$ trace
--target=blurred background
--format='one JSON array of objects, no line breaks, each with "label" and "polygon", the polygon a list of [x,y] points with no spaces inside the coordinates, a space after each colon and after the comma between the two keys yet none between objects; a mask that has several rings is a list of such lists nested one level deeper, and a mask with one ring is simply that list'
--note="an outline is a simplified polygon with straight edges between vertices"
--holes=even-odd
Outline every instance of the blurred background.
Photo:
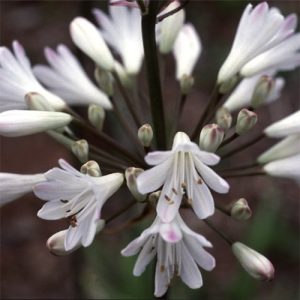
[{"label": "blurred background", "polygon": [[[51,255],[45,246],[46,241],[50,235],[67,227],[64,221],[50,222],[38,219],[36,215],[43,203],[32,195],[28,195],[0,209],[1,219],[1,299],[52,299],[80,299],[153,299],[153,265],[149,265],[144,274],[137,278],[131,274],[136,257],[125,258],[120,255],[120,251],[152,222],[154,213],[138,224],[124,225],[129,220],[139,215],[143,207],[137,206],[114,221],[97,237],[91,246],[66,257],[56,257]],[[215,246],[210,251],[218,261],[214,272],[203,272],[204,285],[201,289],[190,290],[177,278],[172,281],[168,299],[253,300],[264,300],[299,299],[299,188],[293,181],[264,177],[230,179],[231,189],[227,196],[215,194],[215,202],[225,204],[244,196],[253,210],[253,218],[245,222],[235,221],[217,211],[211,221],[234,239],[245,243],[270,258],[276,269],[275,280],[267,283],[257,282],[246,274],[234,259],[228,245],[190,212],[184,211],[183,216],[192,229],[206,236]],[[15,38],[23,44],[33,64],[44,63],[43,50],[45,46],[55,47],[60,43],[64,43],[77,53],[92,77],[94,64],[76,50],[70,39],[68,26],[73,18],[79,15],[92,19],[91,8],[96,7],[107,10],[107,1],[1,1],[1,46],[11,47],[11,43]],[[187,20],[195,25],[203,43],[203,51],[195,71],[196,85],[187,102],[181,122],[181,129],[190,132],[195,125],[213,87],[219,67],[230,49],[240,16],[247,2],[243,1],[191,1],[186,8]],[[78,166],[78,161],[61,146],[44,133],[22,138],[1,138],[1,171],[25,174],[30,174],[43,172],[57,165],[57,159],[63,158]],[[259,122],[253,136],[266,125],[299,109],[299,86],[300,80],[299,71],[283,74],[287,81],[281,99],[270,106],[259,109]],[[173,100],[178,96],[179,88],[174,79],[174,61],[172,55],[165,57],[164,93],[166,109],[171,109]],[[249,162],[275,141],[265,140],[228,160],[225,164],[233,166]],[[103,216],[108,216],[130,199],[129,194],[124,190],[112,198],[104,209]],[[300,13],[299,1],[268,1],[272,5],[279,7],[285,15],[293,12]],[[106,129],[115,135],[119,128],[114,128],[112,116],[108,116]],[[78,108],[79,113],[85,113],[85,108]],[[145,75],[142,69],[141,81]]]}]

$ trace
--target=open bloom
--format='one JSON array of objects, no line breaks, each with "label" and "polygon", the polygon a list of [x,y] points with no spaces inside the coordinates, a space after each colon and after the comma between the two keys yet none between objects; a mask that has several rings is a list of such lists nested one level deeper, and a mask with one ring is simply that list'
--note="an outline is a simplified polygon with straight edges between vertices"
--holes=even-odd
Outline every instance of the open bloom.
[{"label": "open bloom", "polygon": [[46,180],[45,176],[42,174],[25,175],[19,174],[8,173],[0,172],[0,207],[5,204],[10,202],[32,191],[34,185],[42,182]]},{"label": "open bloom", "polygon": [[137,74],[140,70],[144,54],[141,30],[141,17],[140,10],[136,8],[131,9],[123,6],[109,6],[109,10],[110,18],[100,10],[95,8],[93,11],[94,15],[101,28],[101,34],[108,44],[120,55],[125,68],[128,74]]},{"label": "open bloom", "polygon": [[121,252],[123,256],[132,256],[140,252],[134,267],[133,274],[138,277],[143,273],[146,267],[157,254],[157,258],[155,276],[155,296],[160,297],[165,294],[172,279],[175,275],[180,276],[183,282],[193,289],[199,288],[203,285],[202,277],[197,265],[210,272],[215,266],[215,259],[202,247],[212,247],[211,243],[207,241],[205,237],[190,230],[179,215],[170,223],[163,223],[158,216],[151,226],[142,233],[139,237],[134,240]]},{"label": "open bloom", "polygon": [[34,187],[34,192],[36,196],[44,200],[48,201],[38,213],[38,217],[48,220],[53,220],[65,218],[69,219],[70,225],[66,234],[64,244],[66,251],[70,250],[77,246],[79,242],[85,247],[89,246],[93,242],[97,227],[97,222],[100,218],[101,210],[103,205],[109,197],[117,191],[123,182],[123,175],[119,173],[115,173],[99,177],[94,177],[81,173],[68,164],[65,160],[59,159],[60,168],[54,168],[44,174],[48,182],[40,183]]},{"label": "open bloom", "polygon": [[193,25],[189,24],[185,24],[181,29],[177,37],[173,48],[173,52],[175,57],[176,63],[176,77],[179,81],[183,76],[190,76],[201,53],[201,44],[200,39]]},{"label": "open bloom", "polygon": [[206,218],[214,213],[214,204],[212,195],[208,187],[219,193],[227,193],[229,189],[228,183],[220,177],[210,168],[206,165],[214,165],[218,163],[220,159],[217,155],[200,150],[196,144],[190,141],[189,137],[184,132],[178,132],[175,136],[172,149],[171,151],[157,151],[149,153],[144,160],[150,165],[156,166],[140,174],[137,179],[137,186],[139,191],[144,194],[155,191],[163,185],[162,191],[157,206],[157,212],[160,218],[165,222],[169,222],[174,219],[178,211],[184,193],[186,192],[188,201],[199,218]]},{"label": "open bloom", "polygon": [[112,106],[108,98],[101,90],[96,87],[88,77],[77,59],[65,45],[59,45],[56,52],[50,48],[45,48],[45,56],[51,67],[40,65],[34,67],[34,73],[41,82],[50,88],[53,92],[62,97],[70,104],[85,104],[94,103],[99,105],[106,109],[111,109]]},{"label": "open bloom", "polygon": [[297,25],[297,19],[294,14],[290,15],[285,18],[283,16],[277,8],[270,8],[266,2],[258,4],[255,8],[250,4],[247,5],[240,20],[239,24],[231,50],[227,58],[220,69],[218,76],[218,84],[227,81],[240,72],[240,71],[246,64],[259,55],[281,43],[285,43],[285,40],[293,34]]},{"label": "open bloom", "polygon": [[25,51],[21,44],[15,41],[12,44],[14,56],[7,47],[0,47],[0,91],[1,89],[0,98],[0,111],[3,111],[11,109],[26,109],[25,96],[26,94],[34,92],[41,94],[49,103],[54,109],[59,110],[63,109],[65,107],[65,103],[62,99],[45,89],[37,80],[33,74],[29,60],[26,55]]}]

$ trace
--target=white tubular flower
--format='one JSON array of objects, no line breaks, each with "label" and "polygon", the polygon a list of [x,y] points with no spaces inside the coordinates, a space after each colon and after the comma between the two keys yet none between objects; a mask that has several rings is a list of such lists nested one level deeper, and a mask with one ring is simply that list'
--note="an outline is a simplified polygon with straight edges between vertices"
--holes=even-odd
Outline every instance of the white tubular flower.
[{"label": "white tubular flower", "polygon": [[239,73],[242,68],[250,61],[259,55],[281,43],[285,43],[285,40],[293,34],[297,25],[297,17],[293,14],[284,18],[280,11],[276,8],[270,8],[266,2],[258,4],[255,8],[250,4],[247,5],[240,20],[239,24],[231,50],[227,58],[220,69],[218,76],[218,83],[226,82]]},{"label": "white tubular flower", "polygon": [[123,256],[132,256],[140,253],[134,267],[133,274],[138,277],[143,273],[146,267],[157,254],[155,278],[155,296],[160,297],[165,294],[172,279],[175,275],[180,276],[183,282],[192,289],[200,288],[203,284],[202,277],[197,265],[210,272],[215,266],[215,260],[203,247],[212,247],[211,243],[203,236],[190,230],[179,215],[170,223],[164,223],[157,217],[151,226],[142,233],[139,237],[134,240],[121,252]]},{"label": "white tubular flower", "polygon": [[173,48],[173,52],[175,57],[176,63],[176,77],[179,81],[183,76],[190,76],[194,68],[201,53],[202,48],[200,39],[193,25],[189,24],[185,24],[181,29],[178,35]]},{"label": "white tubular flower", "polygon": [[62,169],[58,168],[54,168],[44,174],[48,182],[38,184],[34,188],[35,195],[41,199],[48,201],[38,212],[38,216],[43,219],[52,220],[68,218],[70,226],[65,237],[64,246],[66,251],[73,249],[79,242],[85,247],[89,246],[92,242],[96,233],[97,226],[97,222],[100,218],[102,207],[106,200],[119,189],[123,181],[123,175],[120,173],[115,173],[100,177],[93,177],[86,174],[82,174],[71,166],[64,160],[60,159],[59,164]]},{"label": "white tubular flower", "polygon": [[65,45],[59,45],[56,52],[50,48],[45,48],[45,57],[52,68],[42,65],[38,65],[34,67],[34,72],[38,79],[52,90],[58,95],[62,97],[70,104],[77,105],[93,103],[97,104],[106,109],[111,109],[112,106],[107,96],[99,89],[92,82],[88,77],[77,59]]},{"label": "white tubular flower", "polygon": [[261,280],[268,281],[273,279],[275,270],[272,264],[266,257],[254,250],[243,244],[239,242],[235,242],[232,246],[232,250],[237,259],[240,263],[247,273],[256,279]]},{"label": "white tubular flower", "polygon": [[277,177],[281,177],[293,179],[300,183],[300,154],[295,154],[297,155],[292,156],[282,159],[276,160],[266,164],[263,168],[266,173],[271,176]]},{"label": "white tubular flower", "polygon": [[73,41],[78,48],[79,48],[94,61],[97,65],[105,70],[112,71],[114,68],[114,59],[101,34],[94,24],[82,17],[77,17],[70,23],[70,33]]},{"label": "white tubular flower", "polygon": [[[258,75],[243,79],[227,99],[224,105],[230,112],[249,106],[256,86],[262,75]],[[267,98],[264,102],[264,104],[270,103],[280,98],[282,89],[283,89],[285,84],[285,80],[280,77],[274,78],[275,82],[271,89]]]},{"label": "white tubular flower", "polygon": [[214,201],[208,186],[215,191],[219,193],[227,193],[229,189],[228,183],[219,176],[210,168],[206,165],[214,165],[218,163],[220,159],[218,155],[200,150],[196,144],[190,141],[189,137],[184,132],[178,132],[175,136],[172,149],[171,151],[157,151],[149,153],[144,160],[150,165],[156,166],[145,171],[137,177],[137,189],[143,194],[149,193],[157,190],[163,185],[162,191],[157,206],[157,212],[160,218],[165,222],[169,222],[173,220],[178,212],[183,195],[186,191],[188,201],[199,218],[206,218],[214,213]]},{"label": "white tubular flower", "polygon": [[[185,12],[183,8],[177,12],[167,17],[163,20],[157,24],[157,39],[159,46],[159,51],[164,54],[171,52],[176,39],[184,23],[185,17]],[[180,1],[172,1],[159,15],[163,15],[175,9],[180,5]]]},{"label": "white tubular flower", "polygon": [[123,6],[109,6],[110,18],[99,9],[94,9],[93,13],[98,23],[101,27],[101,33],[106,41],[121,57],[127,73],[134,75],[140,71],[144,55],[141,28],[141,17],[140,10],[136,8],[131,9]]},{"label": "white tubular flower", "polygon": [[300,153],[300,134],[296,134],[287,137],[273,146],[269,149],[264,152],[259,156],[257,160],[260,164],[264,164],[274,160],[276,160],[288,157]]},{"label": "white tubular flower", "polygon": [[34,185],[46,180],[45,176],[42,174],[27,175],[8,173],[4,173],[0,172],[0,207],[5,204],[10,202],[32,191]]},{"label": "white tubular flower", "polygon": [[264,132],[267,136],[276,138],[279,137],[284,137],[292,134],[296,134],[300,133],[300,109],[292,114],[270,125],[266,128],[265,127]]},{"label": "white tubular flower", "polygon": [[59,112],[37,111],[11,110],[0,113],[0,135],[10,137],[15,137],[33,134],[46,131],[63,127],[67,125],[71,122],[72,118],[69,114]]},{"label": "white tubular flower", "polygon": [[19,42],[15,41],[12,44],[14,55],[7,47],[0,47],[0,91],[1,89],[0,98],[0,111],[3,111],[11,109],[26,109],[27,107],[24,99],[26,94],[34,92],[41,94],[55,110],[61,110],[66,106],[64,101],[62,99],[46,90],[37,80],[34,76],[31,67],[30,62],[26,55],[25,50]]}]

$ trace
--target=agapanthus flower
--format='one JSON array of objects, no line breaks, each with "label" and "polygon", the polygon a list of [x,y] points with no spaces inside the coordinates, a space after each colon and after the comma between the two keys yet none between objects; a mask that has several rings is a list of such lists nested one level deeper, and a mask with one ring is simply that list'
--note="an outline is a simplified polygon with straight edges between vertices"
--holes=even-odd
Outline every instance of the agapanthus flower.
[{"label": "agapanthus flower", "polygon": [[34,92],[41,94],[55,110],[62,110],[66,105],[62,99],[45,89],[37,80],[33,74],[29,59],[27,57],[24,49],[20,43],[15,40],[12,44],[14,56],[8,48],[4,47],[0,47],[0,87],[1,91],[0,96],[0,111],[3,111],[11,109],[26,109],[25,96],[26,94]]},{"label": "agapanthus flower", "polygon": [[138,277],[143,273],[146,267],[156,255],[157,258],[155,276],[155,296],[160,297],[165,294],[172,279],[176,275],[181,277],[182,281],[192,289],[200,288],[203,283],[201,274],[199,270],[198,266],[210,272],[215,266],[215,260],[203,247],[212,247],[211,243],[203,236],[194,232],[188,228],[178,213],[171,223],[163,223],[158,216],[151,226],[145,230],[139,237],[134,240],[121,252],[123,256],[132,256],[140,253],[134,267],[133,274]]},{"label": "agapanthus flower", "polygon": [[120,55],[127,73],[134,75],[140,71],[144,55],[141,28],[141,14],[139,9],[135,8],[131,9],[123,6],[110,6],[109,11],[110,17],[98,9],[94,9],[93,13],[98,23],[101,27],[100,31],[103,37],[110,46]]},{"label": "agapanthus flower", "polygon": [[65,218],[69,219],[70,225],[66,234],[64,245],[66,251],[73,249],[79,242],[85,247],[89,246],[92,242],[96,232],[97,222],[101,217],[101,211],[102,207],[109,197],[119,189],[123,182],[123,175],[120,173],[113,173],[105,176],[95,177],[79,172],[65,161],[60,158],[59,162],[60,168],[54,168],[48,171],[45,175],[47,182],[41,183],[34,187],[34,194],[41,199],[48,201],[38,212],[38,217],[48,220],[53,220]]},{"label": "agapanthus flower", "polygon": [[99,105],[106,109],[111,109],[112,107],[111,103],[106,95],[98,88],[95,85],[88,77],[77,59],[65,45],[59,45],[56,52],[50,48],[45,48],[45,56],[51,67],[40,65],[34,66],[34,73],[40,81],[52,90],[56,94],[60,96],[70,104],[76,105],[94,103]]},{"label": "agapanthus flower", "polygon": [[184,132],[178,132],[175,136],[171,151],[157,151],[147,154],[145,161],[150,165],[155,165],[151,169],[147,170],[139,175],[137,179],[137,186],[139,191],[144,194],[158,190],[163,185],[162,191],[157,206],[157,212],[160,218],[165,222],[169,222],[173,220],[178,212],[183,196],[186,192],[188,202],[193,208],[199,218],[206,218],[214,213],[214,203],[212,195],[208,187],[219,193],[227,193],[229,189],[228,183],[219,176],[210,168],[206,165],[214,165],[218,163],[220,159],[218,155],[200,150],[196,144],[190,141],[189,137]]}]

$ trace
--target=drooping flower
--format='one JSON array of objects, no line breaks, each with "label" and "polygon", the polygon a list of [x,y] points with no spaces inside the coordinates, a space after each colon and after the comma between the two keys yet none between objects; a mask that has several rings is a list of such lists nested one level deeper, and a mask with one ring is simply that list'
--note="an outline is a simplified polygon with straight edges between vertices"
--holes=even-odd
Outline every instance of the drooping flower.
[{"label": "drooping flower", "polygon": [[266,2],[258,4],[255,8],[250,4],[247,5],[240,20],[231,51],[220,69],[218,76],[218,82],[219,84],[230,80],[233,76],[237,75],[246,64],[259,55],[275,47],[281,43],[285,43],[287,38],[289,38],[295,31],[297,24],[297,18],[293,13],[285,18],[277,8],[270,8]]},{"label": "drooping flower", "polygon": [[210,272],[215,266],[215,260],[203,247],[212,247],[211,243],[203,236],[194,232],[188,228],[178,213],[171,223],[163,223],[158,216],[151,226],[145,230],[139,237],[134,240],[121,252],[123,256],[132,256],[140,253],[134,267],[133,274],[138,277],[143,273],[146,267],[156,255],[157,257],[155,276],[155,296],[160,297],[165,294],[172,279],[175,275],[180,276],[183,282],[192,289],[200,288],[203,284],[202,280],[202,276],[199,270],[198,266]]},{"label": "drooping flower", "polygon": [[93,177],[87,174],[82,174],[71,166],[65,161],[60,158],[59,162],[60,168],[54,168],[44,174],[48,182],[38,184],[34,188],[34,193],[41,199],[48,201],[38,212],[38,217],[48,220],[53,220],[65,218],[69,219],[70,225],[65,237],[64,246],[66,251],[73,249],[79,242],[85,247],[89,246],[92,242],[96,232],[97,222],[101,217],[101,209],[107,199],[119,189],[123,181],[123,175],[120,173],[113,173],[105,176],[97,177]]},{"label": "drooping flower", "polygon": [[56,52],[50,48],[45,48],[45,57],[52,68],[42,65],[38,65],[34,67],[34,72],[38,79],[55,93],[63,98],[70,104],[75,104],[73,105],[94,103],[99,105],[106,109],[111,109],[112,106],[108,98],[101,90],[96,87],[88,77],[77,59],[65,45],[59,45]]},{"label": "drooping flower", "polygon": [[0,113],[0,135],[10,137],[15,137],[33,134],[63,127],[67,125],[71,122],[72,118],[69,114],[60,112],[40,111],[36,111],[11,110]]},{"label": "drooping flower", "polygon": [[184,76],[191,76],[193,70],[201,53],[202,48],[200,39],[193,25],[189,24],[185,24],[181,29],[178,35],[174,44],[173,51],[175,57],[176,63],[176,77],[179,81]]},{"label": "drooping flower", "polygon": [[141,14],[138,8],[129,8],[122,6],[110,6],[109,11],[110,17],[109,17],[99,9],[94,9],[93,13],[98,23],[101,27],[100,31],[103,37],[110,46],[120,55],[127,73],[134,75],[140,71],[144,55],[141,28]]},{"label": "drooping flower", "polygon": [[149,153],[144,160],[150,165],[155,165],[151,169],[147,170],[139,175],[137,179],[137,186],[139,191],[144,194],[158,190],[162,186],[163,186],[157,207],[157,212],[160,218],[165,222],[169,222],[174,219],[180,206],[183,195],[186,193],[188,201],[199,218],[206,218],[214,213],[214,204],[212,195],[208,187],[219,193],[227,193],[229,189],[228,183],[220,177],[210,168],[206,165],[214,165],[218,163],[220,159],[218,155],[200,150],[196,144],[190,141],[189,137],[184,132],[178,132],[175,136],[171,151],[157,151]]},{"label": "drooping flower", "polygon": [[62,110],[66,105],[62,99],[45,89],[37,80],[33,74],[29,60],[26,55],[25,50],[19,42],[15,41],[12,44],[14,56],[8,48],[4,47],[0,47],[0,87],[1,91],[0,96],[0,111],[3,111],[11,109],[26,109],[27,107],[24,99],[26,94],[35,92],[41,94],[55,110]]},{"label": "drooping flower", "polygon": [[38,174],[28,175],[8,173],[0,172],[0,207],[3,205],[8,203],[32,191],[34,185],[42,182],[46,180],[45,176],[42,174]]}]

